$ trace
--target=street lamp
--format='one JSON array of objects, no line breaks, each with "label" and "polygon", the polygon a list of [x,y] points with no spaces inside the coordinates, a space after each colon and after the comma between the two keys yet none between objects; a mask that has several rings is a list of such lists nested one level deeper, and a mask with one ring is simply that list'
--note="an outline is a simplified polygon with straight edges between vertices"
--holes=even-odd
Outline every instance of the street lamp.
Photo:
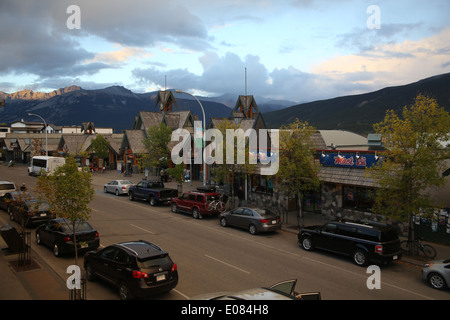
[{"label": "street lamp", "polygon": [[48,156],[48,147],[47,130],[47,125],[45,120],[40,116],[36,114],[28,113],[29,116],[36,116],[40,118],[44,123],[45,127],[44,126],[45,131],[46,145],[46,156]]},{"label": "street lamp", "polygon": [[206,166],[205,159],[203,153],[203,149],[205,146],[205,133],[206,133],[205,129],[205,125],[206,121],[205,112],[203,107],[200,101],[192,94],[179,90],[175,90],[176,93],[184,93],[189,95],[193,97],[199,104],[202,110],[203,118],[203,128],[202,142],[203,144],[202,149],[202,153],[203,173],[203,186],[207,185],[206,184]]}]

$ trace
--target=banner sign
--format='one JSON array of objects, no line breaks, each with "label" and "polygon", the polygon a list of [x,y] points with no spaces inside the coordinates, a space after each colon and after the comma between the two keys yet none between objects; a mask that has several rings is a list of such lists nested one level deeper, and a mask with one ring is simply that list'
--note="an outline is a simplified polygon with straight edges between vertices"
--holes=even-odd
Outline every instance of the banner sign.
[{"label": "banner sign", "polygon": [[344,167],[359,168],[367,168],[372,166],[378,162],[382,158],[374,154],[361,154],[357,153],[355,154],[325,153],[320,154],[320,164],[324,166]]}]

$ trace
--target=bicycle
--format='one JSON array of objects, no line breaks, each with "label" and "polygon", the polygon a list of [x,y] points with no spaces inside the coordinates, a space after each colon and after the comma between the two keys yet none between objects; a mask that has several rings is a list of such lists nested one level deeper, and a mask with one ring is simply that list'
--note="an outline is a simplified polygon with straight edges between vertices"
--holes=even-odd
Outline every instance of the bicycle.
[{"label": "bicycle", "polygon": [[434,259],[436,256],[436,250],[430,245],[426,244],[422,244],[422,239],[417,239],[419,240],[405,240],[401,241],[400,246],[402,251],[406,253],[410,253],[417,254],[421,251],[427,259]]},{"label": "bicycle", "polygon": [[207,208],[208,211],[214,211],[223,212],[225,209],[225,204],[223,201],[219,200],[213,200],[208,203]]}]

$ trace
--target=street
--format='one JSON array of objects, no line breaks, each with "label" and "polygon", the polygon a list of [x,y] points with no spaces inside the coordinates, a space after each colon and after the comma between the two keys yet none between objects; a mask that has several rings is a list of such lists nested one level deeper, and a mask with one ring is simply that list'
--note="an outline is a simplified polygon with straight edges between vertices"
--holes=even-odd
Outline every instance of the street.
[{"label": "street", "polygon": [[[450,291],[439,291],[431,288],[422,281],[419,267],[400,262],[381,267],[381,289],[369,289],[366,283],[371,274],[366,269],[354,265],[350,259],[323,252],[307,252],[299,247],[295,232],[280,231],[272,233],[253,236],[244,230],[220,227],[217,217],[206,218],[198,220],[181,213],[172,213],[169,206],[163,205],[153,207],[143,201],[130,201],[127,196],[118,196],[103,193],[103,183],[118,177],[118,172],[96,173],[93,177],[93,183],[96,191],[94,200],[90,203],[92,210],[90,222],[99,232],[102,247],[117,242],[143,239],[155,243],[167,251],[178,266],[179,280],[178,286],[168,293],[157,295],[152,299],[167,300],[183,300],[204,293],[223,291],[236,291],[253,287],[268,286],[284,280],[298,279],[296,292],[321,292],[322,299],[343,300],[407,300],[450,299]],[[32,255],[38,255],[48,263],[64,280],[68,277],[66,270],[69,265],[74,264],[74,256],[67,256],[57,259],[49,248],[37,245],[34,239],[34,230],[32,230]],[[0,180],[10,180],[19,185],[25,182],[30,193],[37,195],[33,189],[38,178],[28,176],[26,166],[7,167],[3,164],[0,168]],[[88,282],[87,297],[91,300],[119,299],[116,289],[102,282]],[[10,222],[6,212],[0,211],[0,222],[2,226]],[[129,178],[133,183],[137,183],[140,176]],[[82,255],[79,260],[79,266],[83,265]]]}]

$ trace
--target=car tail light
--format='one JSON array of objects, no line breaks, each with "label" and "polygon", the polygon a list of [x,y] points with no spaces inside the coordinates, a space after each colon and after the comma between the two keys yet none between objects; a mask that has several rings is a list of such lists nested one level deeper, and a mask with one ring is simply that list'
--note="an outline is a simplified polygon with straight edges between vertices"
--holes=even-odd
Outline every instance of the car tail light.
[{"label": "car tail light", "polygon": [[174,263],[171,269],[171,272],[173,272],[177,271],[177,265]]},{"label": "car tail light", "polygon": [[262,223],[267,223],[271,220],[267,219],[260,219],[259,221]]},{"label": "car tail light", "polygon": [[98,238],[99,237],[99,233],[97,232],[95,232],[95,238]]},{"label": "car tail light", "polygon": [[140,271],[134,270],[133,271],[132,275],[133,277],[134,278],[139,279],[148,278],[149,276],[148,274]]},{"label": "car tail light", "polygon": [[127,188],[124,186],[122,186],[122,190],[125,190]]},{"label": "car tail light", "polygon": [[383,253],[383,246],[381,245],[376,245],[375,248],[375,252],[380,254]]},{"label": "car tail light", "polygon": [[65,242],[67,242],[71,241],[71,237],[69,236],[65,236],[64,239]]}]

